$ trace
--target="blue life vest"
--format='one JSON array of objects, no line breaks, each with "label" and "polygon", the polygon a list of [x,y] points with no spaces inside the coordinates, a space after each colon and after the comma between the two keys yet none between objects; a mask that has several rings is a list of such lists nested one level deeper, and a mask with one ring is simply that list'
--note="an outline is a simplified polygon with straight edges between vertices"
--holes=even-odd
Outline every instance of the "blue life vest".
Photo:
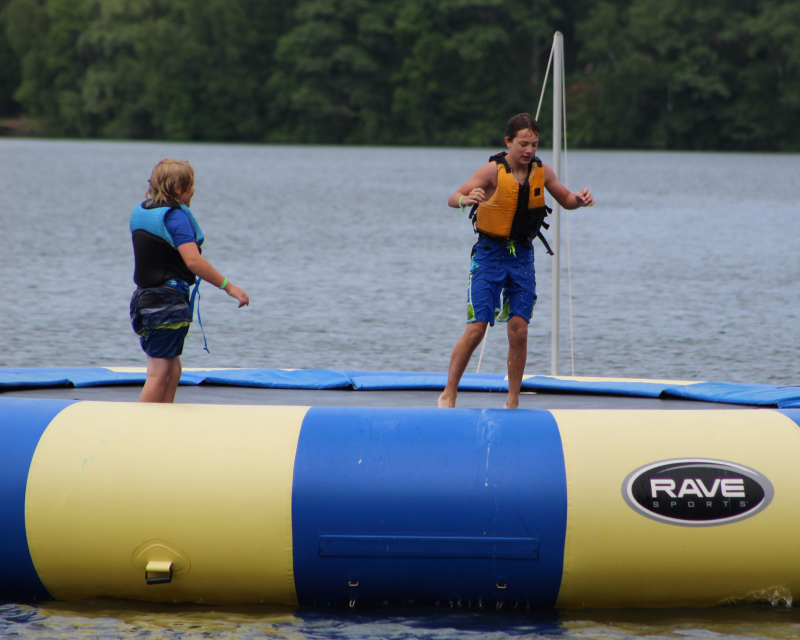
[{"label": "blue life vest", "polygon": [[179,208],[187,215],[193,228],[198,246],[201,246],[204,240],[204,236],[200,227],[189,208],[185,205],[161,206],[150,208],[144,208],[150,202],[144,202],[133,211],[130,221],[130,230],[132,234],[139,229],[166,240],[174,249],[175,245],[173,239],[167,230],[165,223],[166,214],[171,210]]},{"label": "blue life vest", "polygon": [[131,215],[130,223],[135,261],[134,281],[139,288],[149,288],[161,286],[167,281],[173,279],[182,280],[188,284],[195,283],[195,276],[185,263],[165,225],[165,218],[168,212],[174,209],[181,209],[188,217],[196,237],[198,247],[203,243],[204,237],[199,225],[188,207],[175,203],[157,203],[146,201],[138,206]]}]

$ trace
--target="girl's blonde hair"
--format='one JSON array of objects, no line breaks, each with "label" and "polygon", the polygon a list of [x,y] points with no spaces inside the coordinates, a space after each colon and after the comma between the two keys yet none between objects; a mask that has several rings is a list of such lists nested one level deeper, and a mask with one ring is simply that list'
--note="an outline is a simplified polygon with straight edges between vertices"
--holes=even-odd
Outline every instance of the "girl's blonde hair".
[{"label": "girl's blonde hair", "polygon": [[194,186],[194,172],[192,167],[187,161],[167,158],[158,163],[153,170],[149,182],[149,188],[145,195],[146,199],[158,202],[165,202],[169,201],[180,203],[180,197]]}]

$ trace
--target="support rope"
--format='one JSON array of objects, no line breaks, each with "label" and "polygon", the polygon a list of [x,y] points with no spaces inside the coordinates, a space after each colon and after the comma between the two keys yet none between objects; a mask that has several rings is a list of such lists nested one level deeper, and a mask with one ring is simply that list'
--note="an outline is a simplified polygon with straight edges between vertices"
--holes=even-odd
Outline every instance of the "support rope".
[{"label": "support rope", "polygon": [[[573,317],[571,275],[571,254],[570,231],[570,221],[569,210],[565,209],[566,213],[567,232],[568,274],[568,287],[570,334],[571,370],[571,375],[575,377],[574,344]],[[564,59],[562,54],[562,98],[563,114],[564,152],[565,174],[565,185],[568,190],[568,156],[567,133],[566,102],[565,77]]]},{"label": "support rope", "polygon": [[477,367],[476,373],[479,373],[482,359],[485,347],[488,340],[488,336],[490,327],[491,326],[487,323],[482,346]]},{"label": "support rope", "polygon": [[[555,36],[553,42],[549,56],[545,77],[543,82],[542,89],[539,102],[536,113],[535,119],[538,121],[541,108],[546,86],[549,73],[551,66],[554,53],[555,43]],[[563,61],[563,55],[562,58]]]}]

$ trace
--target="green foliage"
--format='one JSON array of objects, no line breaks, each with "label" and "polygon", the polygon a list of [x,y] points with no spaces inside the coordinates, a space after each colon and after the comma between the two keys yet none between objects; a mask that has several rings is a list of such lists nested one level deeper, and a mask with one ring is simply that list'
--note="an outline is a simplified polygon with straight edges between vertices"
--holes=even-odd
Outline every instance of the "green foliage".
[{"label": "green foliage", "polygon": [[378,143],[392,142],[392,134],[389,116],[391,89],[390,79],[397,57],[392,35],[392,26],[396,12],[397,0],[300,0],[292,14],[293,24],[278,41],[275,55],[276,69],[268,85],[274,96],[276,122],[280,123],[272,139],[317,142]]},{"label": "green foliage", "polygon": [[[48,133],[60,136],[378,144],[499,145],[507,118],[524,110],[535,113],[554,30],[561,30],[566,38],[567,102],[571,145],[594,147],[683,149],[800,149],[800,133],[795,125],[800,107],[800,4],[791,0],[573,0],[291,0],[0,0],[0,116],[24,111],[46,123]],[[550,87],[540,117],[544,132],[550,130],[552,93]]]},{"label": "green foliage", "polygon": [[487,144],[502,136],[502,124],[511,115],[530,108],[535,91],[530,82],[519,82],[519,77],[530,77],[530,41],[519,51],[516,35],[519,25],[508,18],[512,4],[496,0],[444,0],[410,0],[405,2],[397,21],[396,34],[402,53],[402,64],[394,76],[393,112],[404,142],[428,144]]},{"label": "green foliage", "polygon": [[11,44],[5,28],[5,17],[8,0],[0,0],[0,117],[16,115],[19,109],[19,105],[14,98],[14,94],[21,81],[21,69],[20,62]]},{"label": "green foliage", "polygon": [[11,0],[8,12],[9,33],[18,34],[12,42],[23,65],[23,81],[16,96],[33,113],[47,118],[53,134],[82,137],[155,138],[194,140],[247,140],[259,136],[268,106],[265,88],[282,15],[274,5],[251,0],[48,0]]},{"label": "green foliage", "polygon": [[[586,85],[578,94],[574,113],[580,124],[573,141],[588,146],[637,148],[724,149],[753,149],[800,148],[800,137],[795,129],[800,83],[797,61],[800,51],[800,10],[795,2],[710,0],[704,3],[689,3],[682,0],[634,0],[622,3],[605,0],[598,2],[577,30],[582,45],[581,60],[586,66]],[[573,84],[581,85],[581,79],[574,73]]]}]

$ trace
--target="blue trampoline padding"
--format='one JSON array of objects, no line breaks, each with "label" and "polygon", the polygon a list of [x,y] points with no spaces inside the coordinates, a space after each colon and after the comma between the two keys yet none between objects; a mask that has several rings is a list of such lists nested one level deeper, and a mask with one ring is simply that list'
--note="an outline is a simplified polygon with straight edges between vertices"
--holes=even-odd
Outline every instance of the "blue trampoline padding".
[{"label": "blue trampoline padding", "polygon": [[[196,386],[201,384],[205,381],[207,373],[200,371],[182,371],[181,377],[179,381],[179,385],[186,386]],[[147,376],[143,374],[143,382],[146,377]]]},{"label": "blue trampoline padding", "polygon": [[[354,390],[443,390],[447,384],[447,373],[397,372],[347,372],[351,378]],[[491,391],[508,391],[508,385],[503,375],[465,374],[459,383],[458,390]]]},{"label": "blue trampoline padding", "polygon": [[800,427],[800,409],[790,409],[788,410],[779,410],[779,412],[785,415],[791,419]]},{"label": "blue trampoline padding", "polygon": [[[448,374],[436,372],[391,372],[348,370],[210,369],[183,372],[180,385],[214,384],[268,388],[302,389],[411,390],[443,390]],[[699,401],[785,408],[800,407],[800,387],[782,387],[767,385],[706,382],[672,386],[663,382],[637,382],[609,380],[586,381],[558,379],[546,376],[533,376],[522,381],[522,389],[657,398],[671,397]],[[0,388],[46,387],[72,385],[82,387],[128,384],[144,384],[146,373],[118,373],[102,367],[53,367],[49,368],[16,368],[0,369]],[[506,392],[508,388],[505,375],[468,373],[460,381],[459,390]]]},{"label": "blue trampoline padding", "polygon": [[352,376],[352,384],[354,389],[362,391],[379,390],[410,390],[414,389],[429,390],[443,390],[447,381],[447,374],[432,374],[418,373],[414,375],[395,375],[389,372],[382,375]]},{"label": "blue trampoline padding", "polygon": [[95,367],[54,367],[50,368],[16,368],[0,369],[0,387],[40,387],[63,386],[70,384],[76,387],[105,386],[107,385],[143,383],[146,377],[145,373],[117,373],[105,368]]},{"label": "blue trampoline padding", "polygon": [[28,475],[33,456],[42,434],[55,416],[75,401],[0,398],[0,515],[0,546],[3,550],[3,568],[0,572],[0,597],[28,600],[52,599],[39,578],[30,555],[27,538],[25,520],[25,500]]},{"label": "blue trampoline padding", "polygon": [[345,604],[354,596],[361,605],[447,602],[477,605],[502,599],[521,604],[554,606],[562,576],[567,506],[566,479],[560,434],[552,414],[546,411],[391,409],[313,407],[304,418],[295,459],[292,504],[293,551],[295,580],[300,605]]},{"label": "blue trampoline padding", "polygon": [[370,377],[391,375],[399,377],[426,375],[420,372],[398,371],[380,371],[358,370],[345,370],[342,372],[351,377]]},{"label": "blue trampoline padding", "polygon": [[[377,371],[355,370],[343,370],[342,372],[351,377],[380,377],[384,376],[407,377],[411,377],[423,375],[447,375],[441,372],[426,372],[404,371]],[[479,373],[463,373],[463,378],[485,379],[490,380],[497,379],[504,380],[506,376],[503,374]]]},{"label": "blue trampoline padding", "polygon": [[224,384],[237,386],[290,389],[331,389],[350,388],[352,384],[350,377],[343,372],[331,370],[290,370],[268,369],[242,369],[240,370],[225,370],[202,372],[190,372],[197,377],[202,376],[204,382],[214,384]]},{"label": "blue trampoline padding", "polygon": [[[274,369],[229,369],[231,370],[183,371],[180,381],[180,385],[198,385],[204,382],[229,385],[274,388],[320,389],[345,388],[352,386],[350,378],[344,372],[324,370],[304,370],[290,371]],[[108,386],[123,384],[144,384],[146,377],[146,372],[131,372],[121,373],[98,367],[54,367],[52,368],[18,368],[0,369],[0,388],[50,387],[72,385],[76,387]]]},{"label": "blue trampoline padding", "polygon": [[690,385],[665,388],[664,395],[693,400],[755,406],[786,406],[786,403],[800,400],[800,387],[778,387],[769,385],[704,382]]},{"label": "blue trampoline padding", "polygon": [[670,385],[660,383],[634,382],[608,380],[604,381],[591,381],[565,380],[542,376],[533,376],[522,381],[522,390],[545,390],[619,395],[626,396],[658,398],[664,389]]}]

